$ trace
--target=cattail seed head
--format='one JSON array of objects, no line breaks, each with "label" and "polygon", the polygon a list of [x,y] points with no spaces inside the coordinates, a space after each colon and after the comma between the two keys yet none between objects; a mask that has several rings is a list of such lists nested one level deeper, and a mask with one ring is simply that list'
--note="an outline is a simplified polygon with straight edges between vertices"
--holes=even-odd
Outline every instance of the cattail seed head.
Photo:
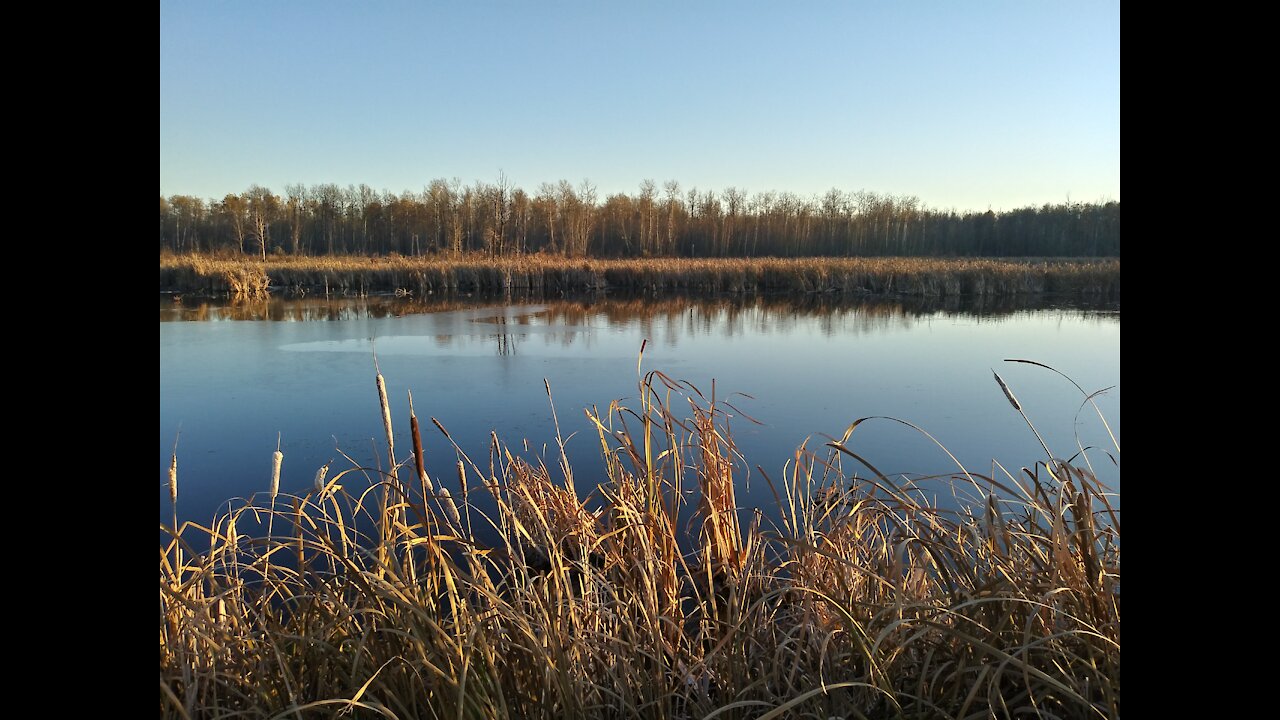
[{"label": "cattail seed head", "polygon": [[999,375],[993,371],[995,379],[1011,404],[1015,410],[1021,412],[1021,408],[1019,403],[1010,389]]},{"label": "cattail seed head", "polygon": [[270,486],[270,493],[273,498],[278,494],[279,490],[280,475],[283,456],[281,451],[277,450],[273,452],[272,461],[272,468]]},{"label": "cattail seed head", "polygon": [[389,403],[386,391],[384,377],[379,372],[376,376],[376,385],[378,390],[384,425],[386,435],[389,449],[393,449],[394,445],[391,415],[390,410]]},{"label": "cattail seed head", "polygon": [[176,506],[177,498],[177,459],[176,453],[171,456],[171,462],[168,473],[168,479],[169,493],[171,498],[171,502]]},{"label": "cattail seed head", "polygon": [[325,486],[325,482],[329,468],[329,463],[326,463],[319,468],[315,476],[314,483],[316,491],[322,491]]},{"label": "cattail seed head", "polygon": [[441,487],[440,494],[441,504],[445,512],[452,524],[456,527],[461,527],[461,522],[460,515],[448,489]]},{"label": "cattail seed head", "polygon": [[411,437],[414,455],[415,469],[424,490],[424,494],[428,492],[434,492],[433,485],[426,472],[424,453],[422,446],[419,423],[413,408],[413,395],[409,392],[410,421]]}]

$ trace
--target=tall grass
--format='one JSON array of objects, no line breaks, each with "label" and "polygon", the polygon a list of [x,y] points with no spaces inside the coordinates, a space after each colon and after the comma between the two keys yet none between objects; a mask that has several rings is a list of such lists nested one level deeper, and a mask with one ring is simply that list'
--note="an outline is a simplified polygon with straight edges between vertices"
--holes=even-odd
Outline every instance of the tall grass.
[{"label": "tall grass", "polygon": [[526,290],[551,294],[614,289],[657,293],[718,292],[804,292],[889,293],[936,297],[963,295],[989,296],[1030,293],[1063,292],[1113,296],[1120,292],[1120,260],[1022,259],[851,258],[585,259],[533,254],[514,258],[302,257],[280,256],[265,260],[216,258],[198,255],[160,256],[160,289],[258,297],[269,285],[299,293],[344,294],[393,291],[420,297],[433,294]]},{"label": "tall grass", "polygon": [[[638,403],[586,411],[606,462],[598,490],[582,497],[563,452],[556,470],[491,438],[490,457],[476,460],[458,451],[458,507],[443,478],[429,478],[421,463],[417,416],[410,410],[418,488],[398,481],[396,469],[347,468],[307,493],[232,505],[206,525],[177,528],[160,554],[160,713],[162,717],[282,717],[491,718],[923,718],[1016,717],[1111,718],[1120,717],[1120,520],[1107,491],[1087,469],[1051,456],[995,478],[959,469],[949,480],[963,510],[932,505],[911,483],[883,475],[854,443],[861,420],[814,452],[802,446],[783,470],[766,477],[777,499],[777,523],[735,505],[734,474],[746,461],[728,429],[726,407],[717,396],[653,370],[638,378]],[[348,480],[367,475],[376,481],[364,492],[347,491]],[[486,495],[494,510],[482,514],[471,496]]]}]

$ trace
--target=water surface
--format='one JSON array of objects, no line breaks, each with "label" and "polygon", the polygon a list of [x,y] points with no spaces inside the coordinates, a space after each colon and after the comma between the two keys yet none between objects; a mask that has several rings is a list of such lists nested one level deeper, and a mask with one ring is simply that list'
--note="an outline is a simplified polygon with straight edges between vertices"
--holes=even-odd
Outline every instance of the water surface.
[{"label": "water surface", "polygon": [[[623,299],[539,302],[469,299],[435,303],[389,298],[283,300],[237,305],[160,299],[160,462],[162,523],[171,518],[164,477],[179,428],[180,517],[205,524],[226,499],[266,491],[277,438],[284,456],[281,491],[304,493],[320,465],[386,467],[385,444],[375,383],[374,350],[387,383],[401,461],[410,455],[407,391],[421,420],[428,471],[456,494],[456,450],[427,418],[436,417],[478,464],[487,469],[490,432],[530,459],[545,455],[548,467],[556,467],[555,431],[544,381],[549,383],[579,490],[591,486],[601,469],[597,434],[582,411],[617,402],[637,408],[637,357],[646,341],[641,372],[657,369],[668,375],[732,403],[730,429],[744,460],[737,469],[739,504],[770,509],[775,502],[761,471],[777,481],[804,441],[815,450],[860,417],[890,415],[925,429],[972,471],[1002,476],[996,461],[1012,472],[1046,458],[1037,439],[994,382],[992,369],[1002,374],[1055,456],[1066,458],[1087,446],[1095,470],[1118,491],[1120,472],[1103,451],[1114,450],[1105,429],[1073,384],[1042,368],[1002,362],[1007,358],[1027,358],[1054,366],[1089,391],[1114,387],[1096,399],[1118,439],[1120,430],[1120,304],[1085,305],[1041,298],[1029,303],[1005,299],[981,304],[894,300],[849,301],[827,296],[649,300]],[[883,473],[900,478],[956,472],[956,463],[925,435],[898,423],[874,420],[858,427],[849,444]]]}]

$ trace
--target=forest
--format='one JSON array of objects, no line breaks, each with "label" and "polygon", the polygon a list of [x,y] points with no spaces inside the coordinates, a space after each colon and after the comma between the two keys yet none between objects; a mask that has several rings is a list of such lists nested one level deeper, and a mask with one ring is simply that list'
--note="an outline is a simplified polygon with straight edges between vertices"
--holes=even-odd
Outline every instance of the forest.
[{"label": "forest", "polygon": [[604,197],[591,182],[543,182],[532,195],[500,175],[495,183],[434,179],[420,192],[377,192],[367,185],[289,184],[282,196],[259,184],[221,199],[204,199],[189,195],[160,196],[160,249],[162,253],[243,254],[265,258],[269,255],[463,256],[507,257],[538,253],[570,257],[623,258],[648,257],[793,257],[840,256],[1009,257],[1120,257],[1120,202],[1112,201],[1091,203],[1067,202],[997,212],[930,208],[915,197],[835,189],[807,197],[788,192],[748,192],[735,187],[719,190],[683,189],[678,181],[643,180],[636,195],[617,193]]}]

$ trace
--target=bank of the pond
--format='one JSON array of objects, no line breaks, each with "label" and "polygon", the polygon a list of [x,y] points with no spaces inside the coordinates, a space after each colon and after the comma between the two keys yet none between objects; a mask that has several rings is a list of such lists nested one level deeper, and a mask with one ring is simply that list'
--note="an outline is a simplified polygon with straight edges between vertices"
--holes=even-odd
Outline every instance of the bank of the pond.
[{"label": "bank of the pond", "polygon": [[1118,297],[1120,290],[1120,259],[988,259],[868,258],[578,259],[539,255],[497,259],[466,257],[455,259],[393,257],[326,257],[216,258],[198,255],[160,256],[160,290],[213,295],[255,295],[278,289],[315,293],[396,292],[420,297],[453,292],[495,292],[521,290],[549,293],[620,290],[660,293],[718,293],[787,292],[871,294],[895,294],[932,297],[1070,293],[1099,297]]}]

